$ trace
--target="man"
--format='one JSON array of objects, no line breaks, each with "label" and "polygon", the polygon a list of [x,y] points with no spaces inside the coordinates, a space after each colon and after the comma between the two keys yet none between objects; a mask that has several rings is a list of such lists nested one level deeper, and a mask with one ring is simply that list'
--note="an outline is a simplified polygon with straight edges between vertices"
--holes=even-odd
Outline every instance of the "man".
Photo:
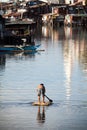
[{"label": "man", "polygon": [[38,101],[40,104],[41,98],[41,94],[42,96],[42,102],[45,103],[44,99],[45,101],[45,92],[46,92],[44,84],[41,83],[37,88],[38,96]]}]

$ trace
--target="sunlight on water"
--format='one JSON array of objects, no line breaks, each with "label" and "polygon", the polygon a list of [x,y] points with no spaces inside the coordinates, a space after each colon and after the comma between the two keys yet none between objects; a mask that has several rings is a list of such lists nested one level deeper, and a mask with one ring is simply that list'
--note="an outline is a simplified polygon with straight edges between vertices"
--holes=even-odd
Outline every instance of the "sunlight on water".
[{"label": "sunlight on water", "polygon": [[[43,26],[42,28],[38,26],[37,32],[42,32],[42,34],[38,35],[36,33],[35,38],[36,44],[41,44],[40,49],[45,49],[45,51],[39,51],[34,54],[26,54],[26,55],[22,53],[13,55],[0,55],[0,130],[38,130],[78,130],[76,129],[82,130],[86,130],[87,124],[87,57],[86,30],[82,30],[81,28],[73,28],[65,27],[67,28],[60,27],[52,29],[52,27]],[[36,88],[39,83],[43,83],[46,87],[46,95],[53,100],[53,104],[48,107],[44,107],[32,106],[32,102],[37,101],[37,97]],[[46,101],[49,99],[45,99]]]}]

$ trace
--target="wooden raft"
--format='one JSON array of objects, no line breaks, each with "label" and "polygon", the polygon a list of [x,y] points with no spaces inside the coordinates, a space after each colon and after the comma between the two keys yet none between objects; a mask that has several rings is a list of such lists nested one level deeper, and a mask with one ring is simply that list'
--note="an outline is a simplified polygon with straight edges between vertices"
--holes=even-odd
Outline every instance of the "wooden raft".
[{"label": "wooden raft", "polygon": [[52,104],[52,102],[44,102],[46,103],[40,102],[41,103],[37,102],[33,102],[32,105],[35,106],[48,106]]}]

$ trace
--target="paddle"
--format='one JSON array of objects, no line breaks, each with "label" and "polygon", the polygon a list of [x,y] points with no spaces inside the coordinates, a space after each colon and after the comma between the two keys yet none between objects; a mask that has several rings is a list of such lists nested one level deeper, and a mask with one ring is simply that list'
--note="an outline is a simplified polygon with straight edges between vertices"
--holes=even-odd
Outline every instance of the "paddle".
[{"label": "paddle", "polygon": [[46,51],[43,49],[41,50],[37,50],[37,52],[40,51]]},{"label": "paddle", "polygon": [[53,100],[52,100],[48,97],[45,95],[44,96],[51,102],[53,102]]}]

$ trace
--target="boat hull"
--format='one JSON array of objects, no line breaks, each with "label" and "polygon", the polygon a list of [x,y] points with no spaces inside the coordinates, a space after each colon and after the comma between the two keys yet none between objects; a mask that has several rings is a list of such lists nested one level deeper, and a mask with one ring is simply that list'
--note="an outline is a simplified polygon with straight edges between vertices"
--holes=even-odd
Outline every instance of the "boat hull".
[{"label": "boat hull", "polygon": [[5,52],[14,51],[18,51],[21,50],[16,47],[0,47],[0,52]]},{"label": "boat hull", "polygon": [[25,46],[21,48],[26,51],[31,50],[37,50],[37,48],[41,45],[33,45],[29,46]]},{"label": "boat hull", "polygon": [[12,52],[30,52],[38,50],[36,49],[41,45],[27,45],[25,46],[1,46],[0,48],[0,52],[9,52],[7,53]]}]

